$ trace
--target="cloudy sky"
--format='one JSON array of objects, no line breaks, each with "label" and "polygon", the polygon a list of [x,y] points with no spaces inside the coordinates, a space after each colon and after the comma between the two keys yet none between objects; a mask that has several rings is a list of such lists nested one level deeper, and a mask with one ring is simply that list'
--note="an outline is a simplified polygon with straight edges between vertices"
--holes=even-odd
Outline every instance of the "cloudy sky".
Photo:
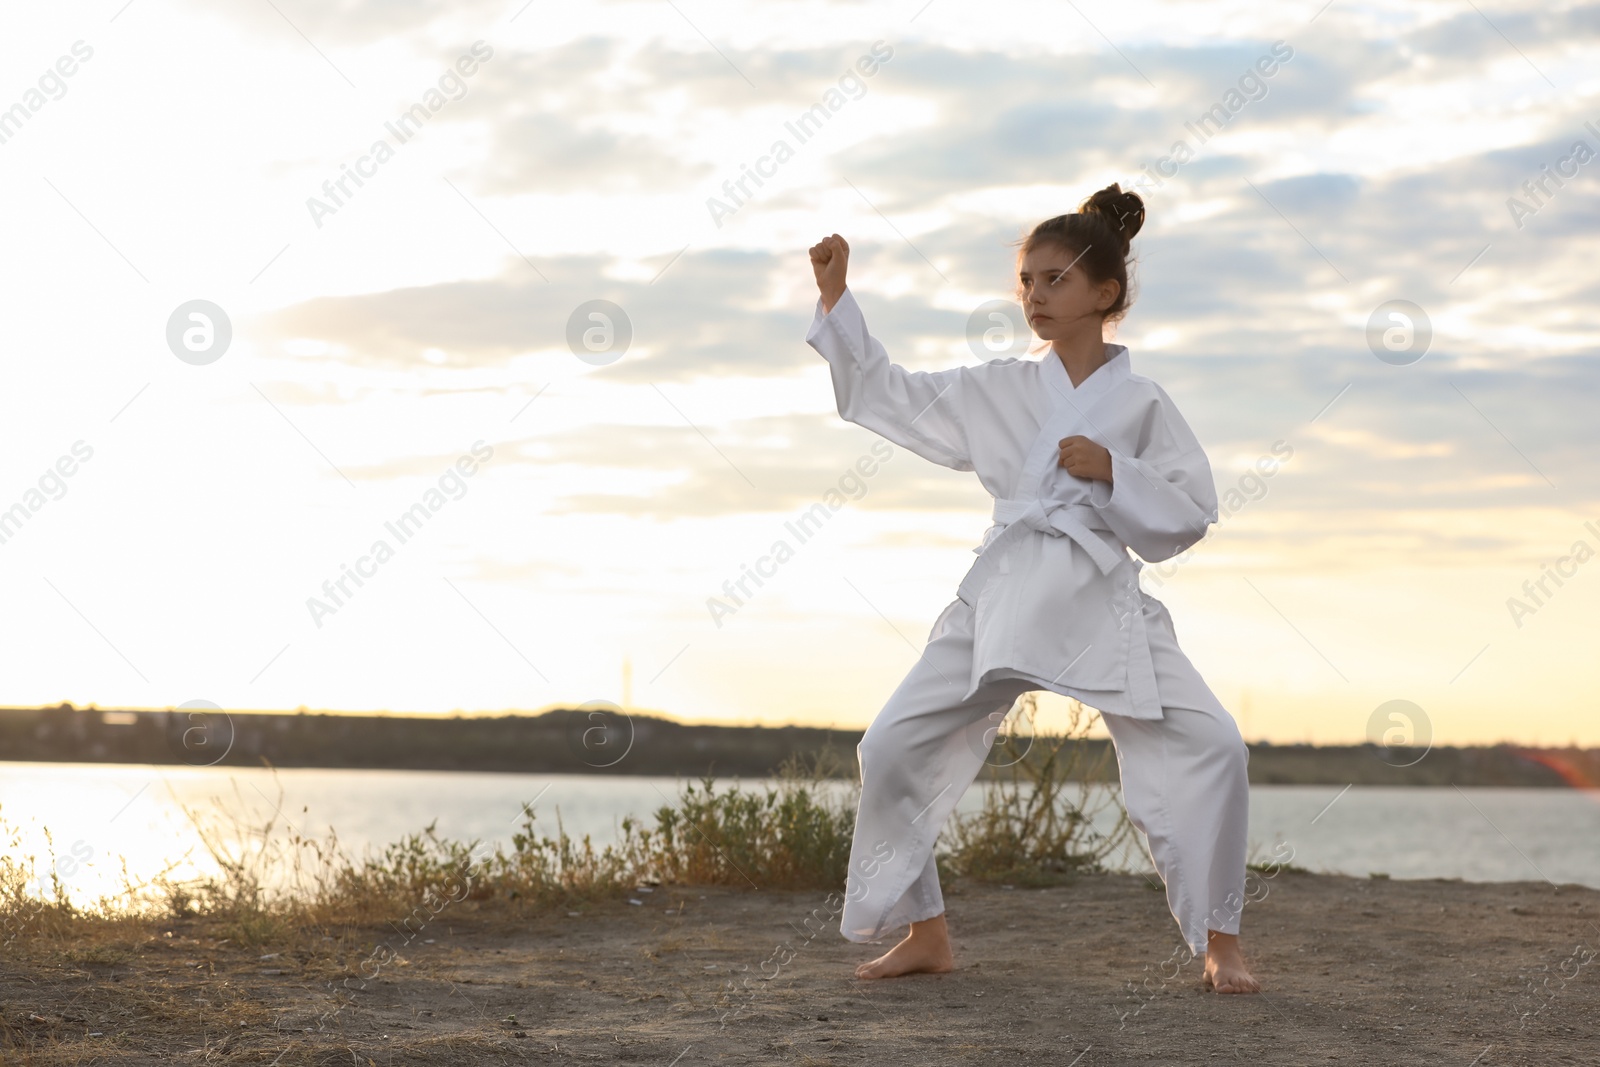
[{"label": "cloudy sky", "polygon": [[[200,698],[230,708],[493,712],[606,700],[694,721],[865,725],[913,662],[987,525],[989,500],[975,479],[898,451],[860,483],[847,474],[877,438],[838,418],[824,363],[803,341],[816,297],[805,248],[832,231],[852,242],[851,282],[874,332],[904,366],[934,370],[994,356],[967,340],[974,311],[1013,292],[1013,241],[1112,180],[1142,188],[1150,219],[1135,244],[1137,301],[1116,337],[1171,394],[1207,449],[1219,490],[1241,502],[1187,560],[1146,584],[1172,608],[1180,641],[1253,740],[1356,742],[1386,700],[1415,702],[1441,742],[1598,743],[1600,476],[1593,461],[1600,336],[1594,244],[1600,220],[1600,6],[1539,3],[963,3],[463,2],[109,0],[7,8],[0,30],[0,192],[8,209],[0,257],[7,387],[0,391],[0,535],[0,704],[165,707]],[[848,501],[731,615],[707,607],[842,478]],[[1422,309],[1398,354],[1382,346],[1392,300]],[[1286,458],[1269,480],[1250,473],[1276,447]],[[391,530],[418,503],[427,521]]]}]

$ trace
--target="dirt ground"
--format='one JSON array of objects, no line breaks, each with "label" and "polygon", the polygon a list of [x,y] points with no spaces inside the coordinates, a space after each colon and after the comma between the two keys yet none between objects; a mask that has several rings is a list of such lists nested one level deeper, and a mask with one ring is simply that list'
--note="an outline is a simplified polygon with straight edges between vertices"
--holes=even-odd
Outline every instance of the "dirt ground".
[{"label": "dirt ground", "polygon": [[[955,882],[945,887],[957,971],[860,983],[851,968],[888,947],[853,945],[839,937],[828,894],[668,888],[513,925],[463,901],[433,915],[406,944],[402,928],[360,930],[279,953],[214,939],[197,923],[180,923],[129,942],[0,961],[0,1062],[51,1064],[488,1064],[547,1063],[915,1065],[1019,1062],[1068,1065],[1253,1063],[1494,1066],[1498,1064],[1600,1064],[1600,892],[1572,886],[1357,879],[1282,871],[1244,912],[1244,945],[1265,994],[1225,997],[1201,991],[1199,962],[1178,966],[1176,929],[1161,895],[1138,876],[1095,876],[1046,890]],[[384,941],[400,949],[396,958],[371,954]]]}]

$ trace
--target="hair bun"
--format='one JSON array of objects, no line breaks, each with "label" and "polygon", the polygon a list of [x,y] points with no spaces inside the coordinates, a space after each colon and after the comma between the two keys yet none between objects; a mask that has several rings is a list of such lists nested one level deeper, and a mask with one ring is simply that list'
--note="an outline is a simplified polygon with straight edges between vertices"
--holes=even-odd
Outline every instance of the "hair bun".
[{"label": "hair bun", "polygon": [[1115,182],[1087,197],[1079,207],[1079,213],[1100,215],[1121,240],[1124,254],[1129,250],[1132,238],[1141,230],[1145,217],[1144,202],[1137,192],[1121,190],[1119,183]]}]

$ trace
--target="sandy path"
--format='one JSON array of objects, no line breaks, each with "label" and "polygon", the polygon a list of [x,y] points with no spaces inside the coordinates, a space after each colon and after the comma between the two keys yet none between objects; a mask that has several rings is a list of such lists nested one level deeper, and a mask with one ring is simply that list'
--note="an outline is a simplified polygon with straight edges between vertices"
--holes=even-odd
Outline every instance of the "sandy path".
[{"label": "sandy path", "polygon": [[852,966],[883,948],[848,944],[833,929],[808,937],[807,914],[827,915],[826,894],[662,889],[638,896],[643,905],[607,904],[514,926],[457,908],[440,914],[341,1011],[328,990],[385,933],[366,930],[343,945],[264,961],[185,926],[113,963],[8,963],[0,975],[5,1031],[0,1048],[32,1050],[35,1063],[159,1063],[163,1062],[465,1064],[537,1062],[916,1065],[1015,1062],[1055,1064],[1469,1064],[1600,1063],[1600,892],[1568,886],[1372,880],[1280,873],[1244,915],[1247,953],[1268,991],[1257,998],[1202,993],[1195,962],[1173,975],[1176,930],[1161,896],[1136,876],[1090,877],[1070,887],[1015,889],[957,882],[945,891],[959,968],[955,973],[862,983],[851,978]]}]

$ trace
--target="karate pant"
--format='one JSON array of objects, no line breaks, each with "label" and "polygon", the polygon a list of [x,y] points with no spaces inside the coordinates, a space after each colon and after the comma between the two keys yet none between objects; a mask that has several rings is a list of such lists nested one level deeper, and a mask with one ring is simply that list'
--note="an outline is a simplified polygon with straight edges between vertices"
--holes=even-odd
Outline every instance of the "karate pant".
[{"label": "karate pant", "polygon": [[[963,701],[971,671],[973,611],[959,600],[950,605],[935,624],[923,654],[865,732],[857,750],[862,775],[840,933],[855,943],[877,940],[902,925],[939,916],[945,910],[933,852],[938,834],[989,755],[997,726],[1020,694],[1042,688],[1037,680],[1020,677],[991,680]],[[1117,756],[1123,800],[1131,822],[1146,836],[1153,866],[1165,883],[1167,902],[1187,944],[1198,956],[1206,951],[1208,929],[1237,935],[1244,901],[1248,811],[1247,750],[1237,726],[1177,644],[1170,616],[1158,600],[1145,596],[1143,610],[1163,712],[1160,721],[1103,713]],[[1078,698],[1091,707],[1114,706],[1109,694],[1051,685],[1053,691]]]}]

